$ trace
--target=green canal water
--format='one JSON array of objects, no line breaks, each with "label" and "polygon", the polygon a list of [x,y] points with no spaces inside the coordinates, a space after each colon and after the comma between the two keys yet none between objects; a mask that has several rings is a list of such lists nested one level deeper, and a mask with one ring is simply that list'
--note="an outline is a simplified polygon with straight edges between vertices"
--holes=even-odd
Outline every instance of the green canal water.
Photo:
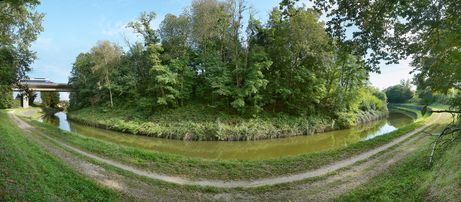
[{"label": "green canal water", "polygon": [[92,127],[68,121],[65,113],[59,111],[55,116],[41,119],[45,122],[49,123],[64,130],[107,141],[114,143],[162,152],[209,159],[227,159],[258,160],[276,158],[307,153],[321,151],[334,148],[343,147],[361,141],[367,140],[388,133],[413,122],[413,119],[401,113],[390,113],[389,118],[348,129],[315,134],[313,135],[276,139],[253,141],[223,142],[224,141],[186,141],[140,136],[111,131]]}]

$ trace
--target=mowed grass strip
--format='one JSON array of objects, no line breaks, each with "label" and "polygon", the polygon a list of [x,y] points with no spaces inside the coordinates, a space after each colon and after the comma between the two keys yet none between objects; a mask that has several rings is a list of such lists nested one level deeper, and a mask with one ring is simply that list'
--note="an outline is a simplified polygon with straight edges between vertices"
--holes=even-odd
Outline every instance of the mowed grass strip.
[{"label": "mowed grass strip", "polygon": [[56,158],[45,151],[26,137],[22,130],[17,127],[8,117],[5,111],[0,111],[0,201],[124,201],[123,196],[107,188],[103,188],[70,168]]},{"label": "mowed grass strip", "polygon": [[387,172],[373,179],[369,182],[359,187],[353,191],[344,195],[337,199],[337,201],[433,201],[460,201],[461,199],[461,143],[459,140],[454,142],[447,150],[442,152],[432,167],[428,167],[428,156],[431,151],[431,145],[432,141],[430,141],[405,160],[395,165]]},{"label": "mowed grass strip", "polygon": [[365,141],[358,142],[347,147],[320,152],[266,160],[212,160],[188,157],[121,145],[108,142],[99,139],[88,137],[74,133],[65,132],[53,126],[35,121],[29,120],[31,124],[48,135],[59,140],[88,152],[95,154],[143,169],[168,175],[185,177],[192,179],[212,179],[229,180],[254,179],[292,174],[318,168],[340,160],[345,159],[385,144],[425,124],[426,119],[424,118],[416,122],[393,132]]}]

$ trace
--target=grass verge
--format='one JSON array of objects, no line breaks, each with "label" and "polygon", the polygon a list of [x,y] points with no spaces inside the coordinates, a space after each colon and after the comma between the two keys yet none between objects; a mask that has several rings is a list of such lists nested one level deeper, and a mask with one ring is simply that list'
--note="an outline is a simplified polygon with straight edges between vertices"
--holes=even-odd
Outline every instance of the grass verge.
[{"label": "grass verge", "polygon": [[431,167],[428,166],[428,155],[430,152],[431,142],[427,143],[411,156],[405,160],[395,165],[387,172],[375,178],[351,192],[340,197],[337,201],[395,201],[396,199],[403,201],[460,201],[461,197],[461,142],[458,141],[444,152],[440,159]]},{"label": "grass verge", "polygon": [[74,133],[65,132],[58,129],[53,126],[35,121],[29,120],[29,122],[44,133],[73,146],[77,147],[85,151],[92,153],[148,170],[169,175],[180,176],[194,179],[198,178],[231,180],[244,179],[253,179],[297,173],[311,169],[315,169],[342,159],[345,159],[385,144],[400,136],[405,134],[421,126],[426,122],[425,118],[386,135],[380,136],[369,140],[356,143],[344,148],[335,149],[317,153],[313,153],[276,159],[254,161],[248,160],[210,160],[163,153],[115,144],[89,137],[87,137]]},{"label": "grass verge", "polygon": [[0,201],[124,201],[123,196],[109,189],[101,187],[95,183],[74,171],[65,165],[60,161],[26,138],[22,130],[16,127],[14,123],[8,118],[5,111],[0,110],[0,178]]}]

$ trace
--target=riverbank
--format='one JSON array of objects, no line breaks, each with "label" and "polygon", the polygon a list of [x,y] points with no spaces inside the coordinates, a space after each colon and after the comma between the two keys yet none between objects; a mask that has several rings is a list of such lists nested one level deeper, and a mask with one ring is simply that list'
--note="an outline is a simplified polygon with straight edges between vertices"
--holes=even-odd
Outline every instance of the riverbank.
[{"label": "riverbank", "polygon": [[[459,140],[455,141],[444,150],[439,152],[439,157],[431,167],[428,166],[428,155],[430,154],[432,146],[432,140],[431,139],[420,146],[415,153],[408,158],[391,167],[388,171],[383,174],[360,186],[355,190],[340,197],[337,201],[393,201],[398,198],[413,201],[461,201],[461,163],[460,159],[461,155],[461,143]],[[442,132],[439,129],[438,133]]]},{"label": "riverbank", "polygon": [[255,179],[305,171],[307,169],[315,169],[336,161],[347,158],[385,144],[400,136],[413,130],[423,125],[427,120],[425,118],[391,133],[353,144],[338,149],[334,149],[323,152],[318,152],[275,159],[254,161],[236,160],[208,160],[197,158],[186,157],[181,155],[175,155],[116,144],[106,142],[99,139],[87,137],[74,133],[70,133],[64,132],[50,125],[41,123],[34,121],[29,121],[32,125],[53,137],[85,151],[99,155],[143,169],[154,172],[171,175],[178,175],[193,179],[207,178],[214,179],[234,180],[241,179]]},{"label": "riverbank", "polygon": [[0,201],[88,201],[92,200],[101,201],[123,201],[121,194],[107,188],[99,186],[88,178],[79,174],[59,160],[45,151],[40,146],[29,140],[26,134],[11,121],[4,110],[0,110],[0,178]]},{"label": "riverbank", "polygon": [[355,116],[351,114],[345,114],[334,120],[329,117],[320,115],[307,117],[297,117],[284,114],[263,114],[254,118],[246,118],[236,115],[227,114],[206,106],[200,105],[190,105],[182,108],[166,110],[152,115],[130,109],[113,109],[96,107],[82,109],[68,113],[69,120],[95,127],[139,135],[170,139],[191,140],[210,140],[233,141],[271,139],[305,135],[347,128],[357,124],[361,124],[387,117],[388,111],[376,111],[360,112]]},{"label": "riverbank", "polygon": [[[129,194],[144,197],[144,200],[155,198],[158,199],[174,198],[179,199],[183,197],[194,198],[201,198],[201,200],[218,200],[222,201],[247,200],[257,201],[278,200],[286,201],[289,200],[332,200],[342,193],[347,193],[376,175],[386,170],[386,165],[392,165],[397,161],[405,156],[412,153],[413,143],[419,142],[427,140],[427,136],[421,135],[413,135],[401,144],[396,145],[370,158],[365,161],[361,161],[349,168],[342,169],[338,171],[322,177],[274,186],[267,186],[258,188],[242,189],[224,189],[208,187],[182,186],[175,186],[155,180],[154,181],[125,172],[105,166],[102,169],[106,172],[116,172],[115,176],[122,174],[126,176],[122,182],[119,175],[119,177],[114,178],[114,173],[108,175],[110,177],[111,186],[118,185],[116,189]],[[45,140],[44,135],[57,139],[44,133],[50,131],[39,132],[34,128],[31,133],[38,135],[37,139]],[[173,175],[176,179],[183,178],[183,175]],[[93,175],[94,170],[88,170],[88,174]],[[78,168],[80,164],[70,163]],[[99,174],[93,179],[99,181]],[[194,170],[186,171],[187,172],[194,172]],[[357,172],[361,173],[357,177]],[[134,180],[138,183],[133,184]],[[406,136],[410,135],[407,132]],[[98,173],[102,172],[99,169]]]}]

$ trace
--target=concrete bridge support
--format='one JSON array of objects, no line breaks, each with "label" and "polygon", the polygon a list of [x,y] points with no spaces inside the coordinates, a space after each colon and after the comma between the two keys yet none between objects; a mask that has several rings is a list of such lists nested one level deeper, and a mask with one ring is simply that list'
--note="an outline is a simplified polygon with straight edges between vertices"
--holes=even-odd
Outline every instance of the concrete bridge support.
[{"label": "concrete bridge support", "polygon": [[23,108],[28,108],[29,106],[29,99],[27,93],[24,93],[22,96],[22,101],[21,103]]}]

